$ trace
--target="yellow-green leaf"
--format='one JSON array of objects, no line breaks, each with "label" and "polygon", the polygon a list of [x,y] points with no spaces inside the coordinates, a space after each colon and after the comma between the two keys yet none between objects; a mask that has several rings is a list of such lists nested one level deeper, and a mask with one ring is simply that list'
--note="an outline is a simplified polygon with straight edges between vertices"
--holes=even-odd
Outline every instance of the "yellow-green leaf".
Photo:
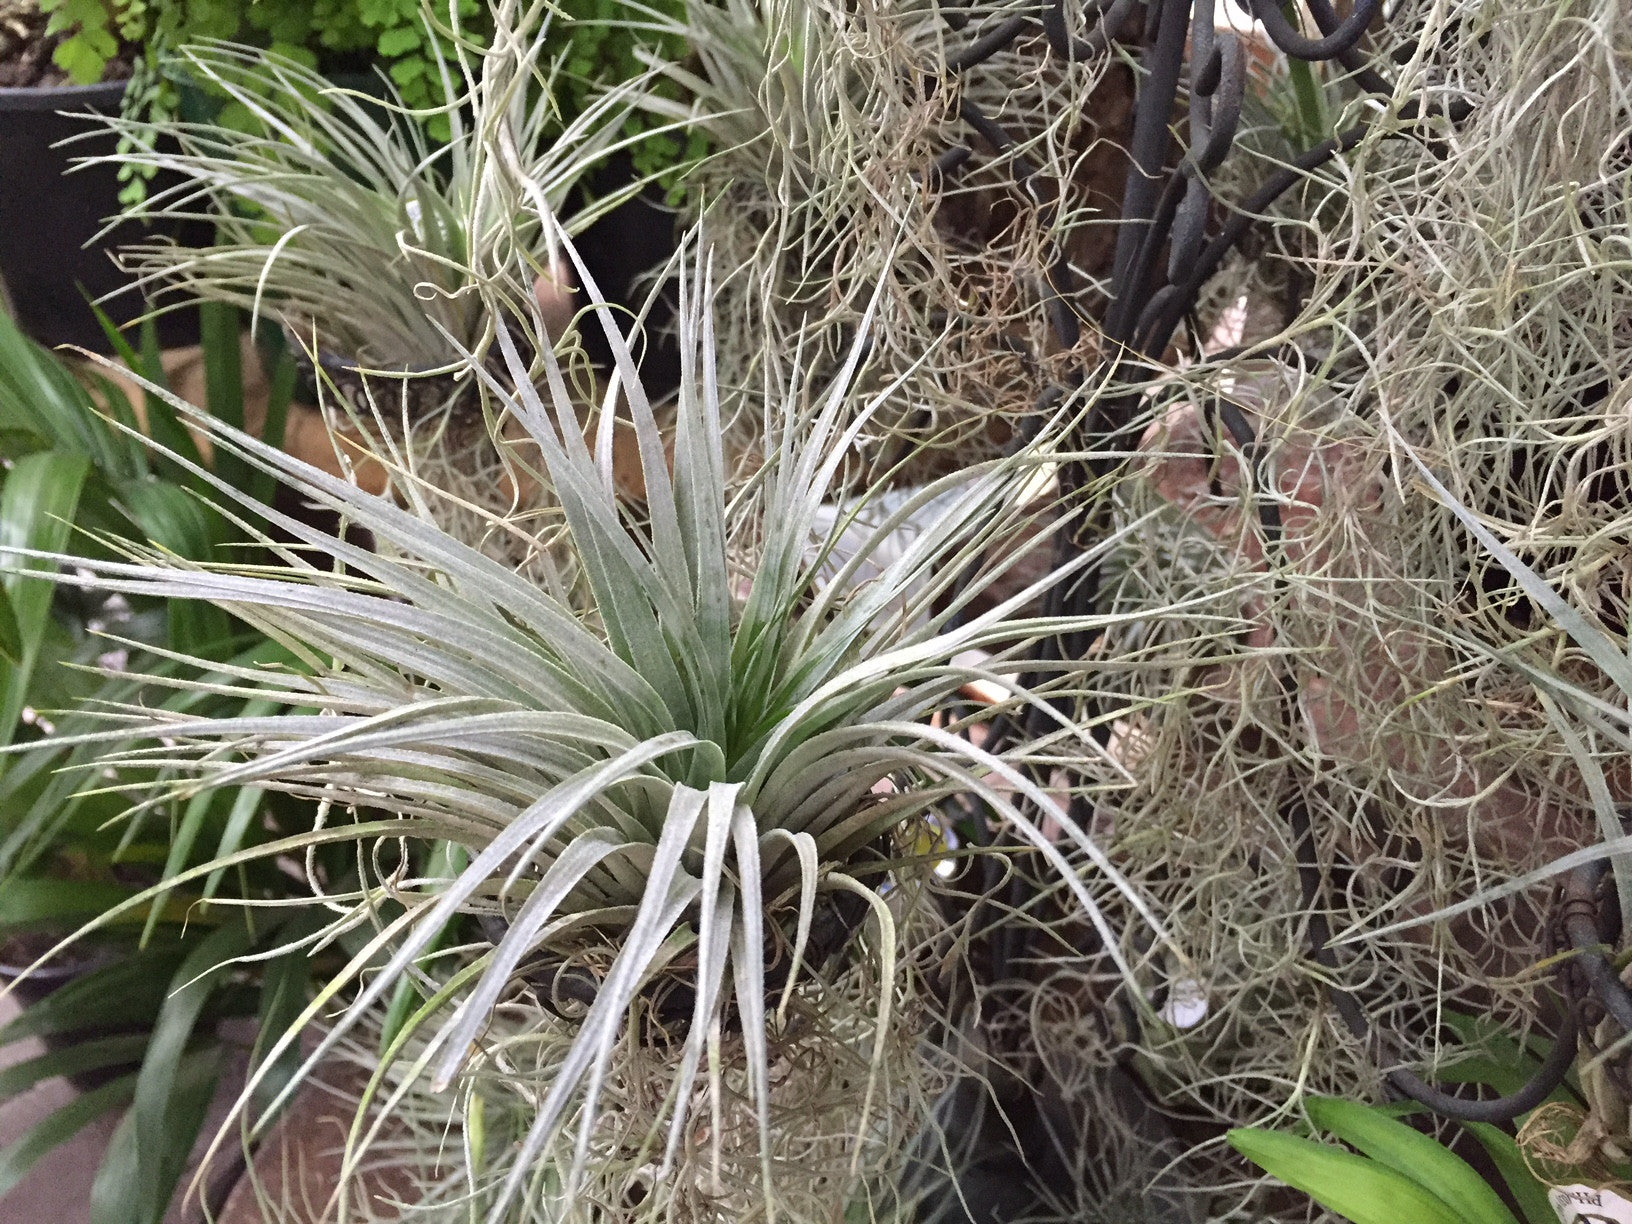
[{"label": "yellow-green leaf", "polygon": [[1470,1165],[1438,1141],[1362,1103],[1334,1098],[1310,1098],[1304,1105],[1314,1125],[1409,1178],[1450,1205],[1457,1215],[1471,1224],[1517,1224],[1499,1196]]},{"label": "yellow-green leaf", "polygon": [[1318,1204],[1357,1224],[1470,1224],[1442,1200],[1411,1179],[1378,1162],[1335,1147],[1288,1134],[1258,1129],[1235,1129],[1225,1137],[1236,1150],[1277,1179],[1309,1195]]},{"label": "yellow-green leaf", "polygon": [[1506,1183],[1525,1218],[1526,1224],[1556,1224],[1557,1214],[1550,1201],[1546,1187],[1532,1173],[1514,1139],[1494,1125],[1481,1122],[1464,1122],[1464,1126],[1471,1131],[1484,1147]]}]

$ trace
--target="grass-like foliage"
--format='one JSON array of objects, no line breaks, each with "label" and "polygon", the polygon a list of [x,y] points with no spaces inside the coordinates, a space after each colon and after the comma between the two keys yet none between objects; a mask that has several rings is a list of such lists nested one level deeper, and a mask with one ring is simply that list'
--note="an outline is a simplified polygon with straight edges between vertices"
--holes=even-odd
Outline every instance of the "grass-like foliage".
[{"label": "grass-like foliage", "polygon": [[[747,1160],[755,1193],[736,1202],[743,1213],[771,1212],[781,1185],[877,1168],[907,1135],[879,1122],[902,1105],[894,1068],[923,1009],[898,965],[907,931],[944,921],[924,903],[934,857],[916,847],[927,811],[950,792],[978,795],[1076,898],[1117,960],[1125,940],[1099,917],[1105,888],[1123,885],[1088,833],[1034,782],[1026,754],[1099,753],[1088,734],[1066,723],[1000,759],[950,729],[970,681],[1002,679],[1028,704],[1019,651],[1040,635],[1088,626],[1027,615],[1045,580],[994,593],[995,585],[1071,516],[1032,532],[1039,465],[1053,461],[1076,410],[1062,409],[1027,450],[971,466],[872,516],[867,495],[830,510],[853,440],[895,392],[856,395],[866,330],[829,386],[813,387],[799,369],[764,387],[761,467],[746,487],[727,484],[706,270],[700,264],[685,287],[681,340],[685,366],[672,439],[661,433],[610,311],[600,310],[641,454],[646,503],[633,509],[615,495],[608,451],[585,440],[612,428],[611,409],[587,430],[546,339],[520,346],[500,327],[507,381],[470,364],[515,416],[562,511],[546,556],[565,548],[593,597],[573,602],[458,543],[408,506],[373,497],[202,416],[214,443],[373,534],[373,552],[280,518],[299,541],[273,569],[189,564],[160,554],[98,567],[95,582],[120,592],[212,601],[262,629],[306,661],[306,674],[239,671],[228,691],[289,708],[272,716],[205,719],[124,710],[111,737],[159,736],[129,759],[187,775],[175,794],[246,784],[319,798],[322,826],[257,852],[293,854],[334,842],[356,843],[364,886],[322,901],[340,911],[326,932],[378,926],[306,1014],[336,1015],[318,1054],[412,979],[430,998],[397,1034],[420,1039],[417,1063],[437,1089],[461,1084],[494,1057],[484,1038],[500,1003],[535,990],[532,1029],[549,1070],[529,1083],[529,1123],[484,1219],[538,1198],[544,1166],[564,1211],[596,1183],[598,1199],[655,1162],[658,1199],[695,1194]],[[772,1170],[771,1109],[795,1071],[834,1081],[839,1113],[823,1118],[829,1153]],[[720,1116],[722,1099],[748,1102],[755,1125],[701,1143],[700,1101]],[[491,937],[429,961],[462,914],[484,918]],[[1152,919],[1136,894],[1125,889],[1122,904]],[[888,557],[912,515],[918,528]],[[854,1065],[840,1087],[834,1061]]]}]

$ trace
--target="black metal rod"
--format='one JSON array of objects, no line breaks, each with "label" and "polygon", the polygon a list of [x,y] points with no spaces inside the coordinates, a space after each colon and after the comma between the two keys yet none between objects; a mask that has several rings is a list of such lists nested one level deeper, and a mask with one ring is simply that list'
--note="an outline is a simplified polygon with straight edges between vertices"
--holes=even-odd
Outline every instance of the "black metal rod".
[{"label": "black metal rod", "polygon": [[1155,43],[1147,56],[1147,76],[1139,84],[1130,144],[1130,165],[1124,190],[1113,265],[1112,298],[1106,314],[1106,332],[1113,340],[1124,336],[1138,315],[1137,304],[1143,285],[1135,280],[1138,250],[1146,238],[1158,199],[1159,184],[1172,146],[1170,119],[1177,97],[1189,20],[1187,0],[1157,0],[1161,10]]},{"label": "black metal rod", "polygon": [[[1407,1068],[1395,1067],[1384,1071],[1387,1082],[1400,1094],[1442,1116],[1459,1120],[1506,1123],[1541,1104],[1562,1084],[1576,1056],[1580,1022],[1567,1002],[1562,1008],[1550,1051],[1537,1071],[1514,1093],[1487,1100],[1471,1099],[1446,1093]],[[1322,875],[1314,855],[1313,837],[1306,805],[1300,795],[1287,806],[1286,815],[1292,834],[1303,903],[1310,917],[1308,934],[1311,958],[1334,974],[1340,971],[1339,963],[1328,943],[1331,933],[1321,906]],[[1350,993],[1328,982],[1324,991],[1346,1026],[1378,1062],[1386,1062],[1392,1043],[1381,1029],[1371,1024],[1358,1000]]]},{"label": "black metal rod", "polygon": [[1622,982],[1604,954],[1608,944],[1599,926],[1596,895],[1598,884],[1607,870],[1601,861],[1575,869],[1566,882],[1562,925],[1575,954],[1574,961],[1579,967],[1598,1002],[1625,1033],[1632,1033],[1632,994]]},{"label": "black metal rod", "polygon": [[947,70],[956,74],[982,63],[1010,45],[1032,22],[1025,15],[1015,15],[1006,19],[948,60]]},{"label": "black metal rod", "polygon": [[1316,61],[1333,59],[1354,48],[1379,10],[1381,0],[1359,0],[1349,17],[1319,39],[1311,39],[1303,35],[1285,15],[1276,0],[1248,0],[1252,13],[1263,25],[1270,38],[1281,51],[1294,58],[1307,61]]}]

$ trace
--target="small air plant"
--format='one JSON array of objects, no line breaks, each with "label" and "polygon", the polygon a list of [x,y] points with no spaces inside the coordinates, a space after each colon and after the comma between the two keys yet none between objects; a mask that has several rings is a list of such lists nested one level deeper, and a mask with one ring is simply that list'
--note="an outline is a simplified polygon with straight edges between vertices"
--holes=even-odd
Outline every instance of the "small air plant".
[{"label": "small air plant", "polygon": [[[232,105],[234,123],[108,117],[125,150],[110,160],[179,179],[132,210],[141,219],[207,220],[219,227],[217,245],[204,249],[151,240],[121,252],[138,289],[225,302],[260,316],[273,315],[358,404],[356,371],[450,375],[462,368],[462,353],[486,350],[494,330],[487,303],[499,298],[504,314],[522,311],[529,285],[559,277],[553,232],[536,221],[540,205],[559,210],[586,168],[621,146],[619,126],[628,108],[613,89],[557,133],[552,85],[557,67],[544,62],[544,5],[522,11],[510,0],[495,13],[496,34],[488,49],[462,49],[458,65],[440,64],[444,115],[453,134],[445,148],[433,145],[390,86],[382,81],[383,98],[336,87],[309,67],[256,48],[207,41],[182,50],[185,70]],[[611,192],[566,222],[576,234],[634,190]],[[441,379],[414,386],[417,400],[448,392]],[[531,269],[506,285],[502,272]]]},{"label": "small air plant", "polygon": [[[374,535],[375,553],[281,519],[298,541],[275,570],[193,565],[159,554],[99,566],[94,581],[114,590],[212,601],[290,645],[311,673],[239,672],[231,690],[288,707],[274,716],[207,720],[123,710],[110,744],[143,730],[160,741],[133,758],[187,775],[181,792],[248,784],[319,798],[320,827],[257,852],[297,856],[322,844],[355,843],[364,887],[316,901],[338,912],[318,938],[355,937],[352,963],[317,995],[304,1019],[330,1018],[307,1072],[348,1031],[400,999],[386,1063],[411,1046],[415,1090],[451,1091],[467,1114],[501,1091],[524,1102],[527,1121],[498,1162],[473,1164],[470,1191],[490,1221],[550,1201],[553,1220],[635,1193],[688,1216],[710,1201],[737,1218],[770,1217],[889,1168],[928,1109],[921,1031],[930,1009],[912,953],[939,930],[939,960],[968,941],[928,899],[943,850],[924,852],[921,832],[951,794],[978,795],[998,817],[1009,850],[1028,847],[1080,903],[1119,965],[1124,941],[1102,918],[1088,881],[1095,871],[1155,927],[1156,919],[1067,812],[1034,781],[1059,754],[1102,753],[1087,733],[1051,713],[1052,732],[995,757],[970,740],[961,690],[975,681],[1002,682],[1013,706],[1051,707],[1026,682],[1064,690],[1081,681],[1020,659],[1036,637],[1087,625],[1027,614],[1056,572],[975,612],[970,605],[1073,518],[1036,509],[1039,469],[1059,459],[1077,409],[1060,409],[1028,448],[945,477],[871,522],[861,510],[887,487],[842,488],[851,444],[896,388],[856,401],[866,327],[839,377],[820,395],[798,373],[765,385],[761,464],[745,486],[728,485],[712,349],[711,278],[703,259],[681,283],[683,374],[672,439],[661,433],[611,311],[598,306],[639,450],[647,496],[637,512],[616,496],[608,446],[592,447],[546,335],[519,343],[496,321],[503,376],[466,357],[527,436],[562,513],[544,559],[568,551],[590,599],[569,601],[547,576],[532,582],[428,523],[419,499],[381,500],[196,413],[213,441]],[[938,511],[902,545],[897,527],[930,504]],[[827,1112],[811,1120],[810,1085],[825,1085]],[[587,432],[610,436],[611,408]],[[358,1124],[353,1159],[375,1131]],[[895,555],[857,581],[887,546]]]}]

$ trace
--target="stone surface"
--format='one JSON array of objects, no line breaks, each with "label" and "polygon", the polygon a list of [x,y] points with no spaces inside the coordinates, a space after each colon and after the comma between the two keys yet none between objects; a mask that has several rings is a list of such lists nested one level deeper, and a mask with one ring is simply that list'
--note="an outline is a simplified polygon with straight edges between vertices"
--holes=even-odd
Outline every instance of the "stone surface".
[{"label": "stone surface", "polygon": [[[117,1113],[94,1122],[68,1143],[45,1155],[11,1192],[0,1198],[0,1224],[88,1224],[90,1187],[102,1153],[118,1121]],[[62,1078],[42,1082],[28,1091],[0,1101],[0,1148],[11,1144],[30,1127],[72,1099],[76,1091]],[[0,1067],[11,1066],[43,1053],[43,1047],[35,1038],[0,1047]],[[0,1000],[0,1026],[9,1022],[19,1010],[12,999]]]}]

